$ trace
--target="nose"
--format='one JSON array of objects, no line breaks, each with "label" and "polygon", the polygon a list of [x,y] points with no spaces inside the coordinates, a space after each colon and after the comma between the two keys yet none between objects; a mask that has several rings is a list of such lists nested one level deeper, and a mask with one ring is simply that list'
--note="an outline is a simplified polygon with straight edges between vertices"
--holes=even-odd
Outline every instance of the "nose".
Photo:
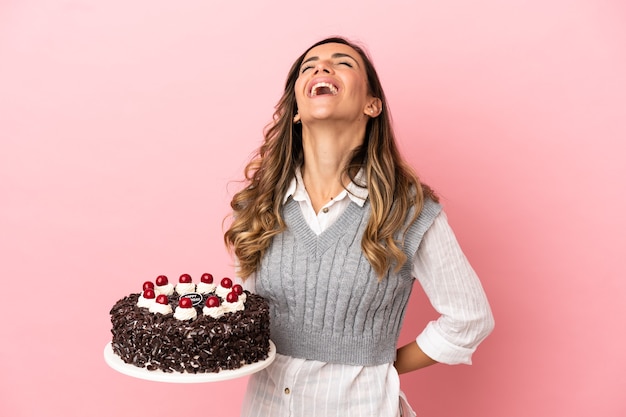
[{"label": "nose", "polygon": [[327,73],[328,74],[332,73],[332,66],[328,63],[330,62],[323,60],[321,60],[316,63],[315,68],[315,74],[323,73]]}]

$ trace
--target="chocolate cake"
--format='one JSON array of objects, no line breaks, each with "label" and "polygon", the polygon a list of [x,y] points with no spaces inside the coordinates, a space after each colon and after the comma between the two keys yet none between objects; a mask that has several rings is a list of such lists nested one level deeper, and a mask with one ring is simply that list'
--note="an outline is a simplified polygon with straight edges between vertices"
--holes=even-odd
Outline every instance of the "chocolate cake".
[{"label": "chocolate cake", "polygon": [[242,289],[226,277],[217,287],[206,283],[213,278],[208,274],[202,275],[202,282],[196,288],[204,292],[189,291],[190,277],[186,273],[179,279],[185,290],[167,283],[167,278],[159,275],[156,286],[146,281],[143,293],[133,293],[119,300],[110,310],[112,326],[112,351],[125,362],[141,368],[168,372],[205,373],[236,369],[244,365],[264,360],[269,356],[269,308],[266,299]]}]

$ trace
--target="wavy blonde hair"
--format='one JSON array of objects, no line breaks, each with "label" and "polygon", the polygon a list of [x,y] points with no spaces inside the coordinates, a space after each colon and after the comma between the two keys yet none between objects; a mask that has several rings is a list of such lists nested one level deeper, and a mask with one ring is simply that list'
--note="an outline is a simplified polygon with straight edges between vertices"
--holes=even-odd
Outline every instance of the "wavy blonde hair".
[{"label": "wavy blonde hair", "polygon": [[[421,183],[411,168],[404,162],[397,148],[389,111],[379,78],[372,63],[364,49],[342,37],[332,37],[317,42],[305,51],[293,64],[288,74],[283,94],[275,109],[272,122],[265,128],[264,141],[244,170],[246,187],[235,194],[231,202],[233,220],[224,235],[224,242],[238,259],[238,274],[243,280],[256,271],[263,255],[274,237],[286,228],[282,215],[282,201],[297,168],[303,161],[302,136],[301,126],[292,122],[297,110],[295,95],[295,84],[303,58],[313,47],[329,43],[338,43],[350,46],[360,55],[365,65],[370,94],[382,100],[382,112],[378,117],[369,119],[363,144],[354,151],[344,171],[356,183],[355,176],[360,169],[364,170],[366,183],[357,185],[368,188],[371,211],[371,215],[362,239],[362,251],[381,280],[392,266],[397,270],[407,261],[406,257],[396,236],[417,218],[423,206],[424,198],[438,199],[430,187]],[[407,221],[407,215],[410,211],[414,215]]]}]

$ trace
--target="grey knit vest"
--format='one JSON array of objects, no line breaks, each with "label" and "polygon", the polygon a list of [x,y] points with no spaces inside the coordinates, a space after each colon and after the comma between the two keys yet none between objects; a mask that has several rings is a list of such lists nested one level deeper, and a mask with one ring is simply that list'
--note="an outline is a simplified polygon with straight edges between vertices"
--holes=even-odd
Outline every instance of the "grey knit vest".
[{"label": "grey knit vest", "polygon": [[426,201],[422,211],[405,236],[403,250],[409,259],[397,274],[390,270],[380,283],[376,274],[361,249],[361,239],[370,214],[370,208],[368,200],[362,207],[352,202],[334,223],[318,237],[307,224],[296,201],[289,199],[283,207],[283,215],[288,229],[275,237],[263,257],[256,281],[256,292],[270,301],[271,338],[280,354],[325,362],[368,366],[395,361],[397,341],[414,280],[411,273],[413,257],[424,235],[441,209],[440,205],[430,200]]}]

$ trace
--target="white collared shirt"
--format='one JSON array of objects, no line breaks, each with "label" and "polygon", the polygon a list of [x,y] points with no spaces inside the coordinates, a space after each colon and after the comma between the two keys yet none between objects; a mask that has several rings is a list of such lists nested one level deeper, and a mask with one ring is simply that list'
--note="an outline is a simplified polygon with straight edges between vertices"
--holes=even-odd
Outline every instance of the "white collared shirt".
[{"label": "white collared shirt", "polygon": [[[368,196],[368,189],[357,186],[353,181],[349,183],[346,188],[324,205],[318,213],[314,211],[310,197],[305,188],[300,169],[296,169],[296,176],[291,182],[283,200],[284,204],[290,196],[298,202],[302,211],[303,215],[309,226],[318,236],[340,216],[351,201],[362,207],[365,203]],[[354,180],[361,181],[363,174],[361,169]]]},{"label": "white collared shirt", "polygon": [[[400,389],[400,381],[393,363],[371,366],[358,366],[328,363],[291,357],[278,354],[273,364],[250,378],[241,413],[244,417],[358,416],[363,417],[398,417],[402,406],[405,417],[414,415]],[[460,248],[443,212],[441,212],[425,235],[415,256],[413,272],[422,286],[434,308],[441,314],[438,319],[429,323],[416,339],[419,346],[429,357],[446,364],[471,363],[471,354],[493,328],[493,316],[479,280]],[[290,196],[298,203],[309,226],[318,236],[339,217],[351,202],[364,205],[369,191],[352,183],[315,213],[298,169],[285,196],[285,202]],[[253,290],[254,276],[246,281],[246,288]]]}]

